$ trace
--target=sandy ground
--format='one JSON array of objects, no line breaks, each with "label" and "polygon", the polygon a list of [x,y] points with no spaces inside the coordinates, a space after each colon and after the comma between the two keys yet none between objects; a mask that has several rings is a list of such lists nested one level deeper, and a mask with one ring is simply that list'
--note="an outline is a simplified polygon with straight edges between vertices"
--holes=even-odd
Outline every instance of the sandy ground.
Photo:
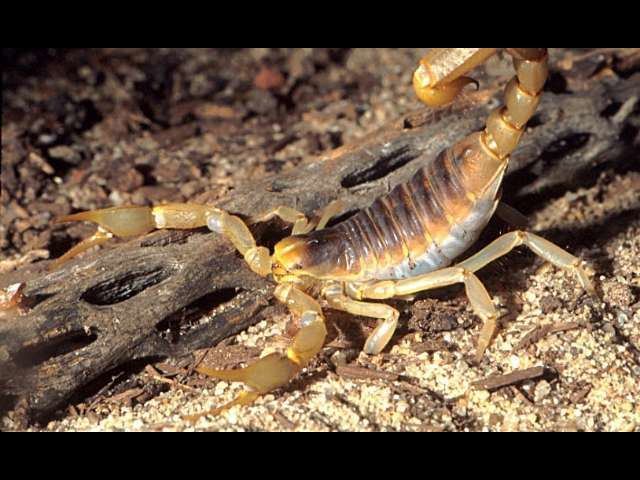
[{"label": "sandy ground", "polygon": [[[590,298],[571,275],[546,264],[524,249],[519,249],[479,274],[495,301],[505,312],[500,331],[479,366],[470,361],[480,326],[459,288],[412,302],[400,302],[402,327],[382,355],[370,357],[358,352],[373,322],[329,311],[327,319],[332,335],[323,353],[291,385],[258,399],[252,406],[233,407],[219,415],[204,415],[194,423],[182,418],[217,407],[234,398],[243,386],[192,375],[182,375],[194,360],[171,359],[132,376],[124,389],[109,391],[71,407],[58,419],[30,430],[66,431],[157,430],[209,430],[238,431],[271,430],[319,431],[568,430],[640,431],[640,194],[640,174],[634,170],[621,172],[604,171],[592,186],[569,191],[541,206],[530,217],[532,230],[551,238],[584,260],[597,286],[600,298]],[[348,143],[411,107],[407,99],[407,72],[400,68],[415,60],[417,50],[381,51],[362,50],[352,55],[348,61],[350,71],[365,70],[372,60],[384,69],[370,95],[365,113],[355,122],[341,115],[342,142]],[[225,364],[235,364],[286,346],[290,316],[285,314],[262,322],[196,358],[220,367],[222,355],[237,356]],[[487,378],[525,371],[523,380],[492,388],[482,388]],[[285,162],[309,147],[293,143],[276,155]],[[434,302],[442,305],[442,316],[421,313]],[[10,413],[1,421],[3,429],[17,428]],[[227,183],[234,183],[238,174],[231,161]],[[265,173],[259,158],[250,175]]]}]

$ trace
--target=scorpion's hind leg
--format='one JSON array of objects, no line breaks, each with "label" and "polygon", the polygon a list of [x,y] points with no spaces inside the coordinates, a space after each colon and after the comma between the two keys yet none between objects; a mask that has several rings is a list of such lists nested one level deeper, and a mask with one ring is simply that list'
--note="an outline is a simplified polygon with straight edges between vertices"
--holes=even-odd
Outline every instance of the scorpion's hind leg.
[{"label": "scorpion's hind leg", "polygon": [[590,294],[595,295],[595,290],[585,270],[580,266],[581,260],[549,241],[535,234],[521,230],[517,230],[503,235],[471,257],[458,264],[458,266],[472,271],[476,271],[500,257],[507,254],[514,248],[521,245],[526,245],[537,255],[556,266],[571,272],[575,274],[582,287]]},{"label": "scorpion's hind leg", "polygon": [[[596,295],[594,287],[585,270],[580,266],[581,260],[556,245],[537,235],[524,231],[519,230],[505,234],[471,257],[457,265],[469,271],[476,271],[500,257],[506,254],[519,245],[527,245],[534,253],[558,267],[574,273],[582,287],[591,295]],[[486,325],[481,334],[478,347],[486,349],[498,326],[494,322],[492,326]]]},{"label": "scorpion's hind leg", "polygon": [[500,201],[494,213],[504,221],[517,228],[523,229],[528,227],[530,223],[528,218],[518,210],[502,201]]},{"label": "scorpion's hind leg", "polygon": [[381,281],[364,287],[360,293],[363,298],[384,299],[442,287],[458,283],[464,283],[466,292],[474,311],[484,322],[477,344],[476,361],[480,361],[484,352],[490,343],[497,328],[498,313],[483,285],[474,273],[492,261],[506,254],[518,245],[526,245],[535,253],[544,259],[559,267],[574,273],[584,289],[591,294],[595,294],[595,290],[586,272],[580,265],[580,260],[559,247],[537,235],[523,231],[514,231],[501,236],[479,252],[455,266],[400,281]]},{"label": "scorpion's hind leg", "polygon": [[499,314],[493,303],[487,291],[479,279],[469,270],[458,267],[449,267],[411,278],[396,281],[392,280],[381,281],[363,287],[359,294],[364,298],[383,299],[401,296],[460,283],[464,283],[466,293],[475,314],[483,320],[483,326],[478,341],[475,360],[479,362],[491,340],[495,331]]},{"label": "scorpion's hind leg", "polygon": [[198,372],[223,380],[241,382],[247,385],[250,389],[243,392],[231,402],[210,411],[185,418],[194,421],[204,415],[210,414],[215,415],[235,405],[249,404],[261,395],[267,393],[285,385],[299,373],[302,369],[322,348],[327,333],[320,305],[314,299],[291,284],[279,284],[275,291],[275,296],[281,301],[286,304],[293,313],[300,316],[301,327],[285,354],[273,353],[261,358],[244,368],[229,370],[218,370],[206,368],[196,368]]}]

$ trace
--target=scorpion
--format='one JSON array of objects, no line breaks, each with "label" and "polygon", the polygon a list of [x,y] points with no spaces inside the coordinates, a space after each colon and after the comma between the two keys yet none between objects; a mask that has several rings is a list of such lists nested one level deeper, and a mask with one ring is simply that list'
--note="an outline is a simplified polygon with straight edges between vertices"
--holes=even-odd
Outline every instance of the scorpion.
[{"label": "scorpion", "polygon": [[[285,352],[268,354],[243,368],[223,370],[198,367],[199,372],[218,379],[244,383],[247,387],[232,401],[209,412],[216,414],[235,405],[246,405],[263,395],[287,384],[322,350],[327,333],[323,311],[317,298],[325,300],[329,307],[356,315],[378,319],[378,324],[365,341],[364,353],[378,355],[390,341],[398,325],[399,311],[379,300],[408,297],[416,293],[461,283],[474,313],[483,321],[476,345],[475,360],[479,362],[495,334],[499,313],[475,272],[520,245],[525,245],[536,254],[557,267],[573,272],[584,289],[593,295],[594,288],[579,259],[546,239],[523,229],[503,234],[475,254],[456,264],[451,264],[473,244],[498,208],[503,178],[512,152],[517,147],[527,123],[537,108],[548,73],[548,51],[543,48],[512,48],[505,51],[513,58],[515,74],[505,87],[503,104],[491,112],[482,131],[472,133],[422,166],[407,183],[403,183],[352,216],[327,228],[328,221],[340,212],[341,201],[331,202],[313,221],[291,207],[281,206],[258,217],[257,221],[266,221],[275,217],[293,225],[291,234],[275,244],[273,255],[265,246],[258,246],[246,223],[241,218],[213,206],[188,203],[177,203],[152,206],[123,206],[77,213],[63,217],[59,221],[91,221],[98,225],[95,234],[74,247],[53,263],[54,268],[81,252],[110,238],[139,236],[155,229],[191,229],[205,226],[229,240],[243,257],[251,270],[263,277],[270,276],[277,285],[273,294],[299,319],[300,327]],[[413,76],[413,87],[419,99],[431,107],[442,106],[452,101],[467,84],[478,82],[464,75],[495,54],[497,49],[443,48],[430,50],[422,59]]]}]

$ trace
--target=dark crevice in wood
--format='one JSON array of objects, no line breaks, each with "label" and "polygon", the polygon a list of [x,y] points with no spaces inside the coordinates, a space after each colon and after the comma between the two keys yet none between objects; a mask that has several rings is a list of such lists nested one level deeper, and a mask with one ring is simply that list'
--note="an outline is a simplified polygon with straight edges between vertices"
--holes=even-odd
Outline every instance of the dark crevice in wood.
[{"label": "dark crevice in wood", "polygon": [[555,163],[565,156],[572,153],[585,146],[589,140],[590,134],[586,132],[576,132],[550,143],[541,154],[541,159],[546,167]]},{"label": "dark crevice in wood", "polygon": [[113,305],[125,301],[143,292],[148,288],[154,286],[170,277],[170,273],[164,269],[160,268],[155,268],[147,271],[128,272],[120,277],[111,278],[90,288],[83,293],[79,298],[90,304],[103,306],[106,305]]},{"label": "dark crevice in wood", "polygon": [[408,146],[404,146],[400,148],[382,156],[373,166],[361,171],[356,171],[346,176],[341,182],[342,188],[351,188],[380,179],[387,176],[391,173],[413,160],[418,156],[411,152]]},{"label": "dark crevice in wood", "polygon": [[615,101],[609,104],[605,109],[601,111],[600,115],[605,118],[609,118],[616,114],[619,110],[623,103]]},{"label": "dark crevice in wood", "polygon": [[359,210],[355,209],[351,209],[333,218],[327,223],[327,227],[330,227],[346,220],[352,216],[358,213]]},{"label": "dark crevice in wood", "polygon": [[156,330],[165,333],[168,331],[172,336],[175,339],[195,325],[201,322],[204,316],[214,317],[219,313],[223,311],[226,307],[231,305],[233,300],[245,290],[234,287],[219,289],[202,296],[181,309],[160,321],[156,326]]},{"label": "dark crevice in wood", "polygon": [[75,331],[67,332],[44,343],[26,347],[16,353],[13,357],[15,364],[21,368],[25,368],[38,365],[62,355],[79,350],[93,343],[98,337],[96,333],[88,333],[83,330],[77,330]]}]

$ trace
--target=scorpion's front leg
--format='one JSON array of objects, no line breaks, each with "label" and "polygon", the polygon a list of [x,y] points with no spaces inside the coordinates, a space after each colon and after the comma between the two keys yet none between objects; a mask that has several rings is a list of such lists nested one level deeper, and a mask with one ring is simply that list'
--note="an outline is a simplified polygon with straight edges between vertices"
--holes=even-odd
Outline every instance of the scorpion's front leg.
[{"label": "scorpion's front leg", "polygon": [[187,417],[190,420],[196,420],[204,415],[210,414],[215,415],[235,405],[249,404],[261,395],[267,393],[285,385],[299,373],[302,369],[322,348],[327,333],[321,308],[317,301],[291,284],[279,284],[275,291],[275,296],[281,301],[286,304],[293,313],[300,316],[301,327],[285,354],[273,353],[266,356],[243,368],[231,370],[219,370],[207,368],[196,368],[198,372],[220,379],[225,380],[245,383],[250,389],[243,392],[232,401],[211,411]]},{"label": "scorpion's front leg", "polygon": [[135,206],[115,207],[78,213],[60,218],[56,223],[75,221],[89,221],[99,225],[97,232],[91,237],[83,241],[52,263],[50,269],[53,269],[91,247],[100,244],[113,237],[128,238],[145,234],[155,229],[190,229],[208,226],[211,230],[226,236],[243,256],[252,270],[262,276],[268,275],[271,270],[271,262],[269,252],[265,247],[258,247],[249,229],[240,218],[217,208],[204,205],[184,203],[174,203],[151,207]]},{"label": "scorpion's front leg", "polygon": [[335,200],[321,210],[317,224],[313,221],[308,220],[304,213],[298,211],[290,207],[282,206],[276,208],[256,218],[255,222],[262,222],[267,221],[274,217],[278,217],[285,222],[293,224],[291,235],[296,235],[309,233],[312,229],[323,229],[330,220],[344,209],[345,203],[341,200]]}]

